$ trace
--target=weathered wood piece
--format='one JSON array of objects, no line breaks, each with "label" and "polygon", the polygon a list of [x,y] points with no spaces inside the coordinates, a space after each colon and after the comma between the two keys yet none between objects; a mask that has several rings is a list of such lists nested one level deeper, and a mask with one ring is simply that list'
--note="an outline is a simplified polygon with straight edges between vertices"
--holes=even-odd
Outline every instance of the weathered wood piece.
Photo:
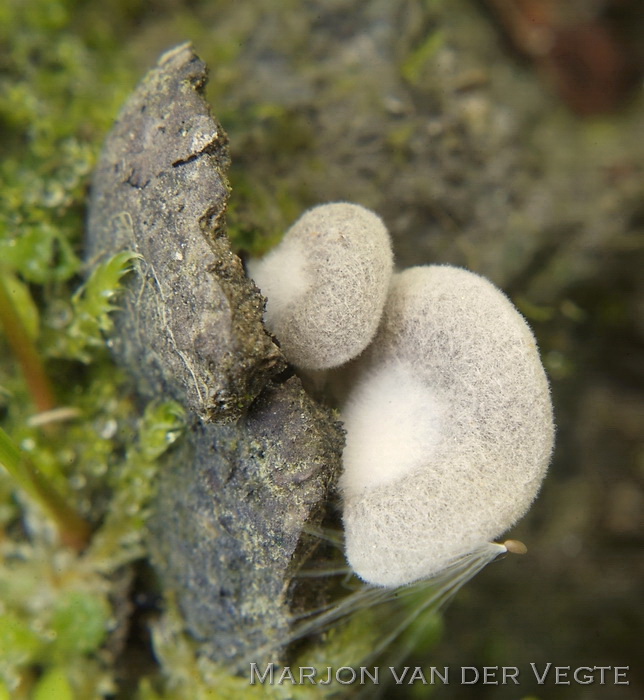
[{"label": "weathered wood piece", "polygon": [[164,54],[129,99],[107,140],[94,178],[89,216],[87,259],[90,264],[121,249],[132,249],[142,256],[115,317],[116,330],[110,344],[116,358],[133,376],[138,393],[147,398],[176,398],[191,411],[191,429],[159,475],[158,492],[150,522],[152,560],[166,590],[176,595],[190,631],[202,641],[205,653],[234,667],[256,649],[275,646],[289,634],[289,588],[304,524],[322,516],[328,487],[338,468],[343,439],[332,412],[313,401],[303,390],[299,378],[279,379],[286,362],[262,326],[263,299],[231,250],[225,232],[228,157],[226,136],[205,102],[206,67],[186,44]]},{"label": "weathered wood piece", "polygon": [[108,137],[94,178],[89,215],[87,257],[91,262],[122,249],[134,250],[142,256],[140,272],[123,302],[124,312],[118,315],[112,344],[113,354],[135,374],[140,392],[149,396],[170,395],[203,417],[214,419],[238,417],[260,391],[270,375],[284,366],[280,354],[261,326],[263,299],[245,275],[240,260],[232,253],[225,235],[225,214],[229,189],[225,174],[229,163],[226,134],[212,115],[203,97],[207,69],[186,44],[164,54],[128,101]]}]

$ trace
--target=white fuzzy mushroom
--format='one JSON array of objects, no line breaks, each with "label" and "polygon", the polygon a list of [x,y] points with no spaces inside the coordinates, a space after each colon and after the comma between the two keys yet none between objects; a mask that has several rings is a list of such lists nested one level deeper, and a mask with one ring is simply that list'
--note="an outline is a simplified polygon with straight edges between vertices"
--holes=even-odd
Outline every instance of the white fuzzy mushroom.
[{"label": "white fuzzy mushroom", "polygon": [[447,266],[414,267],[394,276],[378,334],[362,359],[360,374],[342,414],[347,433],[342,482],[346,556],[355,573],[369,583],[392,588],[438,574],[472,552],[481,551],[525,514],[538,491],[551,455],[554,434],[549,388],[531,329],[504,294],[483,278],[465,270]]},{"label": "white fuzzy mushroom", "polygon": [[359,205],[347,203],[332,203],[318,206],[305,212],[288,231],[278,246],[261,260],[251,261],[248,266],[249,272],[267,299],[265,324],[278,340],[287,359],[295,365],[305,369],[325,369],[338,366],[357,356],[373,338],[381,316],[393,267],[393,260],[388,232],[378,216]]}]

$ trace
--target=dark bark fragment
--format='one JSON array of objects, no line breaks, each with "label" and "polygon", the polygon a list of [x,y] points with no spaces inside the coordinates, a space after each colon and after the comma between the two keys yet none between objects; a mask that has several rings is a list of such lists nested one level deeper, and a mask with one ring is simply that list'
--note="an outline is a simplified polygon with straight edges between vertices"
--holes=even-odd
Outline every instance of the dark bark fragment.
[{"label": "dark bark fragment", "polygon": [[305,523],[322,516],[328,486],[339,465],[343,437],[331,411],[318,405],[304,392],[298,377],[278,384],[273,380],[285,361],[262,327],[263,299],[244,273],[241,261],[231,252],[225,230],[228,156],[225,133],[211,115],[202,95],[206,80],[206,67],[186,44],[165,54],[132,95],[108,138],[94,180],[89,216],[88,259],[91,263],[126,248],[142,255],[137,272],[129,277],[111,344],[116,358],[133,374],[138,392],[147,398],[174,397],[192,411],[191,432],[179,447],[171,452],[159,476],[159,487],[150,522],[152,559],[166,589],[177,596],[188,626],[210,657],[236,665],[260,648],[279,647],[288,634],[289,602],[295,555]]},{"label": "dark bark fragment", "polygon": [[271,375],[285,366],[282,357],[261,326],[263,300],[254,286],[245,278],[241,262],[231,251],[225,235],[225,214],[229,187],[225,176],[229,160],[226,134],[211,114],[202,94],[206,83],[206,67],[186,45],[165,54],[127,102],[106,142],[94,179],[89,216],[88,259],[92,262],[123,249],[132,249],[142,256],[138,275],[130,282],[129,293],[123,300],[123,312],[117,316],[112,346],[115,356],[136,375],[140,393],[149,396],[171,395],[204,418],[217,420],[238,417],[255,397]]}]

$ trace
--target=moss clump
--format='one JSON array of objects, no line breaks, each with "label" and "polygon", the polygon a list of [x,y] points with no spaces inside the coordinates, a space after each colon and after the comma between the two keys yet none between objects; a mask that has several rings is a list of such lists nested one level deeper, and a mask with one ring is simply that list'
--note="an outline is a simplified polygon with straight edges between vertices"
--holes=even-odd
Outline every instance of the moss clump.
[{"label": "moss clump", "polygon": [[[101,697],[116,691],[116,664],[126,623],[130,563],[142,555],[146,506],[152,494],[157,460],[182,433],[183,410],[172,402],[150,405],[140,417],[124,375],[113,368],[103,334],[110,328],[110,314],[133,256],[126,252],[105,261],[82,285],[80,254],[88,180],[104,135],[134,78],[123,67],[121,52],[113,52],[119,27],[103,24],[102,39],[81,2],[58,0],[8,0],[0,9],[0,144],[3,154],[0,172],[0,276],[5,294],[0,334],[0,418],[4,430],[2,455],[14,474],[0,468],[0,698],[70,698]],[[47,494],[18,486],[15,477],[29,480],[35,472],[47,493],[57,493],[66,507],[92,526],[93,535],[89,546],[82,553],[61,542],[60,523],[47,507]],[[42,369],[51,388],[50,414],[37,415],[43,407],[31,380]],[[109,1],[104,9],[107,14],[122,3]]]}]

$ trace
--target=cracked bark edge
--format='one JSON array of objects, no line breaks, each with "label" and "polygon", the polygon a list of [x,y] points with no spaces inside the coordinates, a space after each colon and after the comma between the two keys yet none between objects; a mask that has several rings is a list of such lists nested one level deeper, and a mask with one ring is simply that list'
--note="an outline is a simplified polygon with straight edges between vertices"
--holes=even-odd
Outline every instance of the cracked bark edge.
[{"label": "cracked bark edge", "polygon": [[139,272],[122,302],[125,311],[117,316],[112,348],[114,355],[137,375],[140,393],[149,396],[170,395],[207,420],[237,419],[272,376],[286,366],[280,352],[262,328],[263,298],[244,274],[241,262],[231,251],[225,233],[225,213],[229,190],[226,175],[229,160],[226,134],[212,115],[203,97],[206,81],[206,67],[186,44],[165,53],[128,100],[106,142],[94,177],[89,214],[87,256],[91,263],[122,249],[132,249],[142,256]]},{"label": "cracked bark edge", "polygon": [[262,326],[263,299],[245,274],[240,260],[231,252],[225,230],[227,149],[225,132],[211,115],[203,96],[207,69],[187,44],[165,53],[128,100],[108,138],[94,178],[90,205],[87,248],[88,265],[125,248],[141,254],[138,270],[127,278],[127,289],[115,318],[115,331],[110,343],[116,359],[132,373],[138,392],[146,398],[174,396],[191,411],[190,433],[165,459],[158,476],[158,488],[149,523],[151,557],[165,590],[176,596],[190,632],[201,641],[203,652],[235,669],[257,649],[275,648],[272,661],[288,633],[293,577],[302,550],[302,529],[323,517],[328,489],[338,471],[344,437],[333,413],[306,395],[297,376],[281,381],[275,376],[286,364]]}]

